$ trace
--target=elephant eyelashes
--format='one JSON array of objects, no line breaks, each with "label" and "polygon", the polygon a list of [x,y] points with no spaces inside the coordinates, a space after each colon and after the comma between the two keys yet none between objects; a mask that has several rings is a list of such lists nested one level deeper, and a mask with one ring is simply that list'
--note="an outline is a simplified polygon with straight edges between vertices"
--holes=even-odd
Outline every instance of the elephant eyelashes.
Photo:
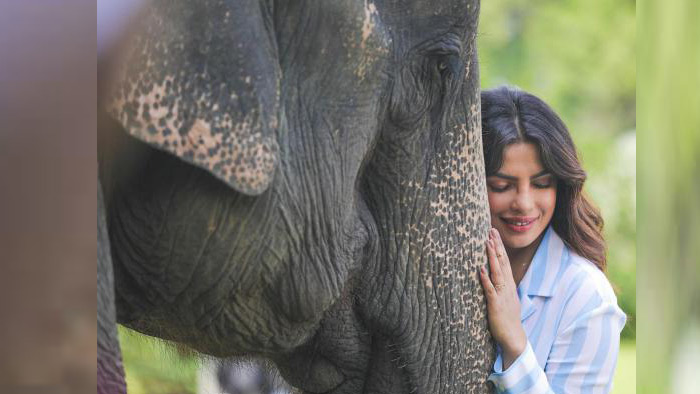
[{"label": "elephant eyelashes", "polygon": [[450,65],[446,58],[442,56],[436,57],[428,57],[423,65],[423,74],[426,78],[422,83],[434,88],[442,85],[450,77],[451,73]]},{"label": "elephant eyelashes", "polygon": [[437,69],[443,81],[447,78],[452,76],[456,74],[460,63],[459,56],[455,55],[441,55],[437,60]]},{"label": "elephant eyelashes", "polygon": [[432,74],[438,79],[444,81],[445,78],[449,76],[450,71],[449,64],[444,57],[441,56],[430,60],[432,70]]}]

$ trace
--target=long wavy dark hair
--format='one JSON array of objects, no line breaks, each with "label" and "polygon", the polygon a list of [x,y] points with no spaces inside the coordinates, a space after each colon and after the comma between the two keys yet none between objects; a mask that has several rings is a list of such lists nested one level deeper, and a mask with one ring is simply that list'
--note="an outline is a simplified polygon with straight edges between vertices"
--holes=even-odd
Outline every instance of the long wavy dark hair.
[{"label": "long wavy dark hair", "polygon": [[513,87],[499,87],[494,89],[483,91],[481,97],[484,157],[487,177],[496,173],[502,165],[504,149],[509,145],[520,142],[530,142],[536,146],[545,169],[554,175],[557,183],[556,203],[552,221],[553,229],[570,249],[593,262],[604,272],[606,271],[606,244],[602,234],[603,219],[598,209],[583,192],[583,186],[587,176],[581,165],[572,139],[566,126],[557,114],[544,102],[533,95]]}]

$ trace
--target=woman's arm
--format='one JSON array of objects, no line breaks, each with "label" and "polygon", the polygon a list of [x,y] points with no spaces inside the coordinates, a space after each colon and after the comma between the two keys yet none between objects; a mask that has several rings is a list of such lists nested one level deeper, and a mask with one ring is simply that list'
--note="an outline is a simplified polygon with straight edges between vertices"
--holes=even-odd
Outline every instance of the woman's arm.
[{"label": "woman's arm", "polygon": [[558,394],[581,393],[606,393],[610,391],[619,348],[619,335],[625,319],[624,315],[615,304],[602,302],[589,311],[581,315],[569,326],[561,331],[555,340],[547,360],[546,369],[542,369],[529,342],[524,352],[507,369],[493,373],[488,379],[494,383],[497,393],[510,393],[514,394],[529,393],[535,394],[554,393]]},{"label": "woman's arm", "polygon": [[[520,305],[516,295],[514,301],[507,275],[511,271],[500,262],[505,251],[498,235],[494,234],[495,239],[486,245],[491,269],[491,277],[483,270],[481,276],[487,299],[489,324],[492,334],[503,350],[502,363],[497,362],[495,372],[488,378],[495,384],[497,393],[538,393],[579,393],[600,392],[607,393],[610,389],[619,348],[619,335],[625,320],[625,314],[617,307],[615,298],[604,277],[591,279],[573,292],[565,307],[569,311],[553,343],[544,370],[539,364],[527,337],[522,351],[513,353],[513,349],[517,346],[522,328],[520,320]],[[604,282],[606,289],[597,284]],[[589,273],[581,272],[588,277]]]},{"label": "woman's arm", "polygon": [[558,393],[581,392],[609,392],[612,382],[619,349],[620,333],[625,321],[625,316],[615,303],[603,300],[596,292],[587,303],[594,306],[584,312],[559,334],[554,342],[547,361],[546,371],[547,377],[554,391]]}]

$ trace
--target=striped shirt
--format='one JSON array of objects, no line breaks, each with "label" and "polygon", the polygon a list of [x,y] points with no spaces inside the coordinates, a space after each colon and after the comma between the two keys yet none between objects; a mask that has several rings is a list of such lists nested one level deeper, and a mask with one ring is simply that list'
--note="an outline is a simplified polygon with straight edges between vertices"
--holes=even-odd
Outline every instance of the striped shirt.
[{"label": "striped shirt", "polygon": [[517,289],[521,305],[521,320],[528,339],[526,348],[507,370],[502,371],[502,353],[499,347],[493,371],[488,380],[494,383],[497,393],[537,394],[544,393],[606,393],[610,391],[619,348],[619,336],[627,318],[618,306],[616,297],[606,277],[593,263],[570,250],[549,226],[534,256],[530,266]]}]

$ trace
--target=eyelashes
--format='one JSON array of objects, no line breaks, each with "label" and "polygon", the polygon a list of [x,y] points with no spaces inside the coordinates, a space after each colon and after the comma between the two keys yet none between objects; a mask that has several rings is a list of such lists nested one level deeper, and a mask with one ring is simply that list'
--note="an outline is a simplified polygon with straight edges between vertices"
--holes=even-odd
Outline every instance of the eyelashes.
[{"label": "eyelashes", "polygon": [[443,80],[443,81],[447,78],[452,77],[457,75],[460,68],[460,60],[458,55],[437,55],[435,61],[435,66],[439,75]]},{"label": "eyelashes", "polygon": [[[507,185],[500,186],[492,185],[488,185],[489,188],[494,192],[504,192],[510,189],[513,185],[509,184],[505,184]],[[549,181],[551,182],[541,183],[532,183],[532,186],[536,188],[537,189],[547,189],[552,187],[553,183],[553,182]]]},{"label": "eyelashes", "polygon": [[498,193],[504,192],[510,189],[510,185],[506,185],[501,187],[489,186],[492,191]]},{"label": "eyelashes", "polygon": [[536,188],[543,189],[549,188],[551,187],[553,183],[552,182],[548,182],[543,184],[533,183],[533,184]]}]

